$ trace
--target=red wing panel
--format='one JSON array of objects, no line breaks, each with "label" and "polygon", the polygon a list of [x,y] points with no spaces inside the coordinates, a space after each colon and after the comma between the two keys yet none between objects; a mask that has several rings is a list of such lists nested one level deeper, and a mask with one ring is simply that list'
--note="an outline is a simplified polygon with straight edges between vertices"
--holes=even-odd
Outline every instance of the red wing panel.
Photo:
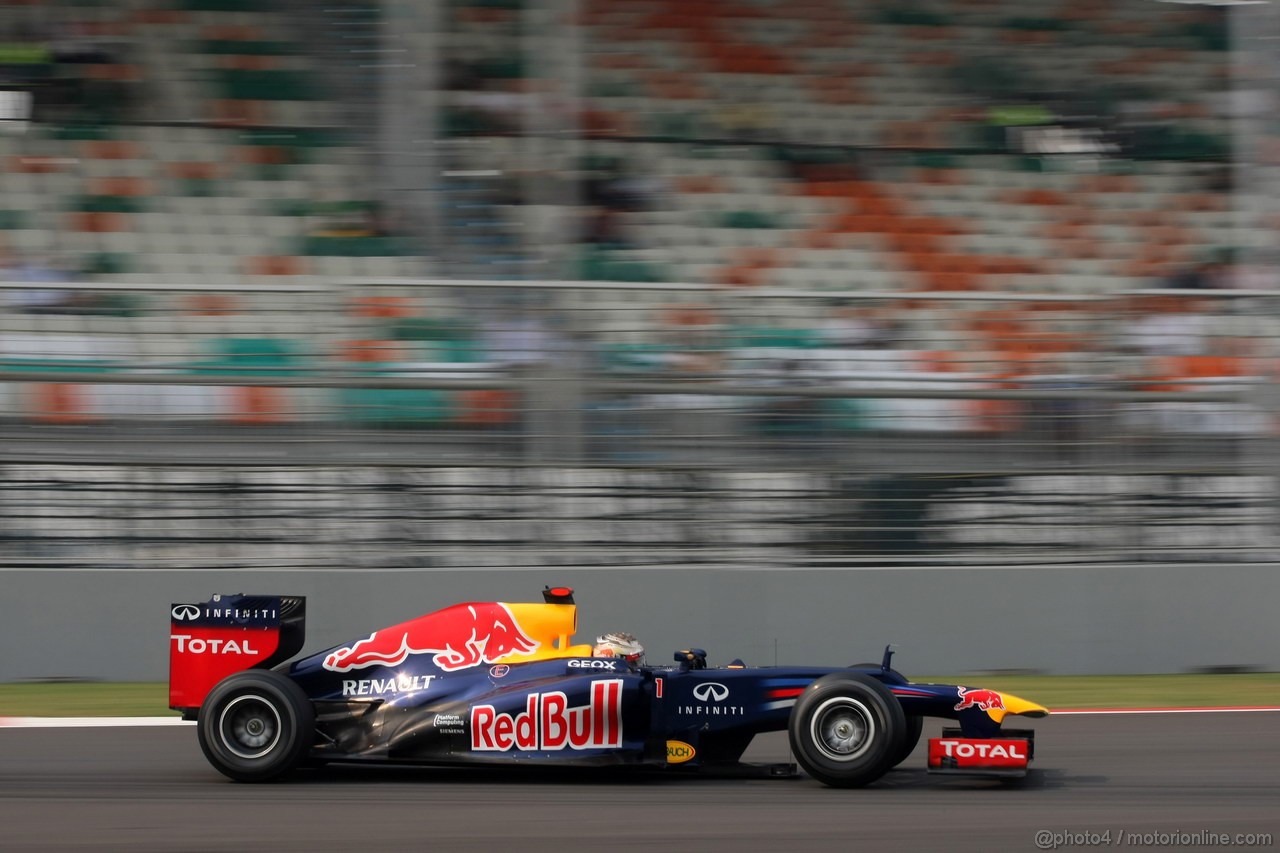
[{"label": "red wing panel", "polygon": [[199,707],[210,689],[224,678],[236,672],[248,669],[272,656],[278,650],[279,628],[188,628],[174,623],[170,637],[170,706],[176,708]]},{"label": "red wing panel", "polygon": [[296,653],[304,638],[305,598],[289,596],[252,596],[235,594],[213,596],[207,603],[172,604],[170,618],[170,707],[183,710],[198,708],[214,685],[233,673],[256,667],[269,667]]},{"label": "red wing panel", "polygon": [[929,769],[968,771],[998,770],[1003,771],[1026,770],[1031,754],[1030,741],[1020,738],[985,739],[954,737],[929,739],[928,764]]}]

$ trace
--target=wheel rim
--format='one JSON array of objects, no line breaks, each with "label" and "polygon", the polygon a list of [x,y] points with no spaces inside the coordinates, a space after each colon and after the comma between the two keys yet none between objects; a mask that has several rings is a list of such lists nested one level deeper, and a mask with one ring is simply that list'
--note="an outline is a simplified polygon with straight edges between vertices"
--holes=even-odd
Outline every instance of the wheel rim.
[{"label": "wheel rim", "polygon": [[875,718],[867,706],[855,699],[844,697],[835,697],[825,701],[816,710],[811,719],[810,732],[812,741],[819,751],[830,760],[844,762],[856,760],[868,750],[873,742],[876,729]]},{"label": "wheel rim", "polygon": [[226,749],[242,759],[257,759],[269,754],[279,740],[282,726],[279,713],[273,703],[261,696],[251,694],[237,697],[227,704],[220,715],[218,729],[220,738]]}]

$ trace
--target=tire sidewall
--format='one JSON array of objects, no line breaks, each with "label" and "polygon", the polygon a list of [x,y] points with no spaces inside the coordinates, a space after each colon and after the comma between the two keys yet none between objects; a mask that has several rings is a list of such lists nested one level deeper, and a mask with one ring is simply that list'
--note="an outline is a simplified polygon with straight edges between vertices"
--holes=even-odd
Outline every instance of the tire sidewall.
[{"label": "tire sidewall", "polygon": [[908,758],[916,748],[922,735],[923,725],[923,717],[919,715],[906,715],[905,720],[904,736],[900,744],[896,759],[892,761],[891,766],[896,767]]},{"label": "tire sidewall", "polygon": [[[272,670],[236,672],[215,686],[202,705],[197,725],[200,745],[206,757],[219,772],[238,781],[266,781],[283,776],[298,766],[309,748],[314,730],[314,709],[301,687],[286,677]],[[268,717],[277,727],[275,735],[264,748],[250,755],[244,754],[247,750],[230,742],[224,728],[224,715],[239,703],[257,702],[269,709]]]},{"label": "tire sidewall", "polygon": [[[906,732],[906,721],[899,702],[881,682],[867,675],[858,673],[835,673],[816,680],[802,693],[793,709],[788,728],[791,747],[798,763],[809,775],[825,784],[838,787],[854,787],[867,784],[879,778],[898,761]],[[823,714],[846,711],[862,719],[868,732],[866,741],[846,758],[834,757],[814,740],[819,736],[815,731]]]}]

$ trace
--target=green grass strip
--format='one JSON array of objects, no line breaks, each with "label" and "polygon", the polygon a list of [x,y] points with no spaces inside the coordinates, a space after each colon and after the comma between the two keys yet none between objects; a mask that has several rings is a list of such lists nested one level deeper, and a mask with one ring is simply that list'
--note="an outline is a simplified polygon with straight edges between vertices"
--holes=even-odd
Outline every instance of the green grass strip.
[{"label": "green grass strip", "polygon": [[[996,674],[988,675],[968,675],[913,677],[913,681],[951,683],[1002,690],[1053,709],[1261,706],[1280,706],[1280,673],[1183,675],[1059,676]],[[0,716],[160,716],[174,714],[167,708],[167,685],[163,683],[113,683],[109,682],[65,683],[28,682],[0,684]]]},{"label": "green grass strip", "polygon": [[167,683],[139,683],[105,682],[67,683],[24,682],[0,684],[0,716],[38,716],[61,717],[90,716],[154,716],[176,714],[168,709]]},{"label": "green grass strip", "polygon": [[912,680],[962,684],[969,687],[983,687],[1010,693],[1053,709],[1110,708],[1227,707],[1232,706],[1280,706],[1280,673],[1076,676],[1017,675],[995,673],[988,675],[922,677],[910,676]]}]

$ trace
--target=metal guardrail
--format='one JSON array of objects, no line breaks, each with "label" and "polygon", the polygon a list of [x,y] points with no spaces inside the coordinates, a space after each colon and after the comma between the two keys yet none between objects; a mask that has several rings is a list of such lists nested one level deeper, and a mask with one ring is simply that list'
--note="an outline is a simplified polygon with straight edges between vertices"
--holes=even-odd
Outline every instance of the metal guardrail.
[{"label": "metal guardrail", "polygon": [[[733,397],[840,399],[893,399],[1157,402],[1248,402],[1253,382],[1233,391],[1145,391],[1099,388],[1012,389],[985,387],[991,380],[949,380],[945,378],[897,378],[906,387],[862,389],[836,385],[781,386],[728,381],[715,377],[685,377],[674,378],[632,379],[582,378],[582,390],[595,393],[649,395],[680,394]],[[530,380],[500,376],[420,376],[421,369],[388,367],[378,373],[291,368],[289,376],[280,376],[281,368],[237,368],[219,375],[197,372],[160,371],[152,367],[115,366],[116,372],[59,370],[55,378],[58,383],[120,385],[178,385],[236,387],[248,385],[284,388],[351,388],[441,390],[521,390],[529,388]],[[52,377],[14,368],[0,360],[0,382],[48,382]],[[956,385],[951,388],[911,388],[911,383],[932,384],[941,381]],[[1163,385],[1186,384],[1185,380],[1156,382]],[[849,380],[878,380],[854,375]]]}]

